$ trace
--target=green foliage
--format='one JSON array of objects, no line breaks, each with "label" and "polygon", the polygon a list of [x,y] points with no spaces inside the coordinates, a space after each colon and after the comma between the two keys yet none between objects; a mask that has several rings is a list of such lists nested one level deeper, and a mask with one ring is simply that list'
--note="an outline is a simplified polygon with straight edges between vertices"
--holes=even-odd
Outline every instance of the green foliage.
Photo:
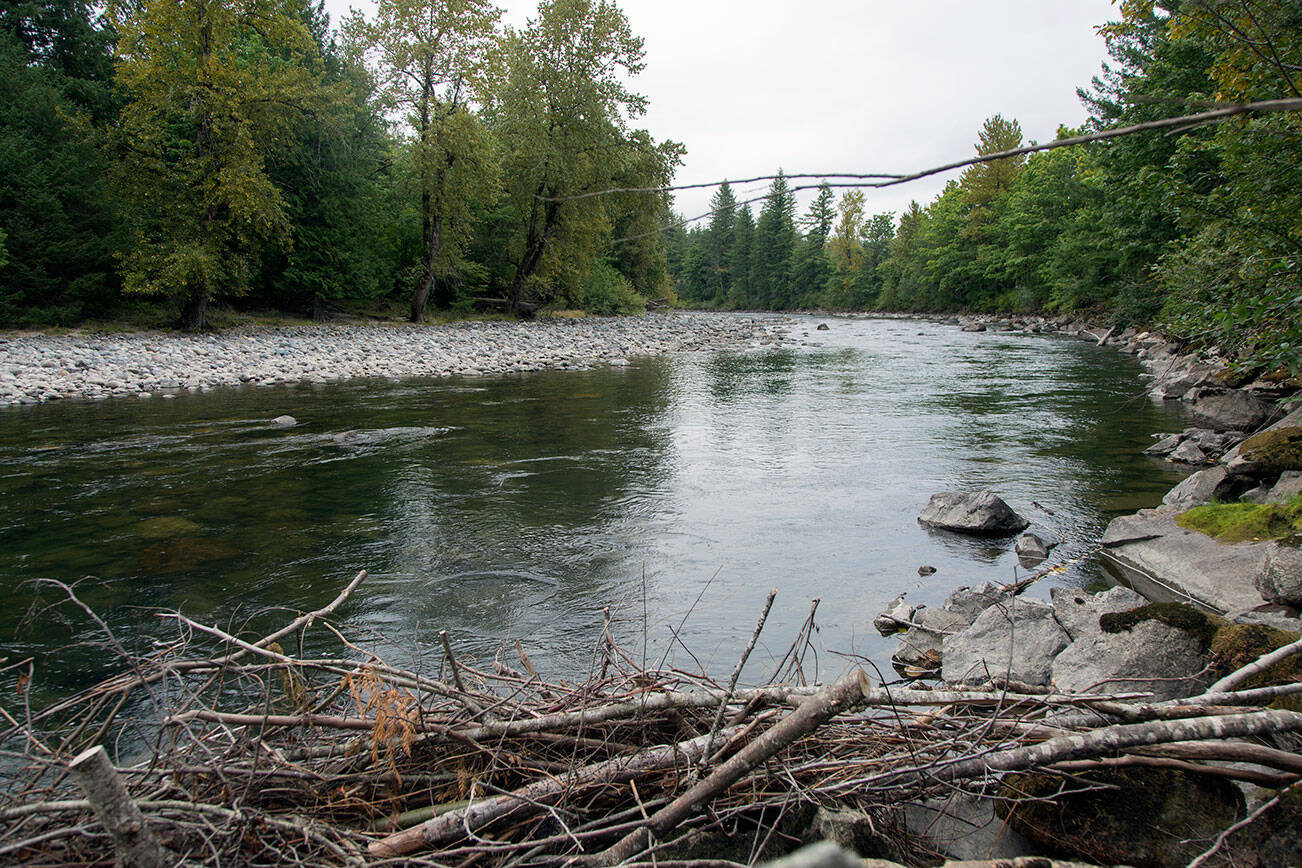
[{"label": "green foliage", "polygon": [[630,282],[624,276],[605,260],[598,260],[591,268],[584,286],[580,302],[583,309],[590,313],[603,316],[618,315],[626,315],[643,312],[647,309],[645,299],[636,292]]},{"label": "green foliage", "polygon": [[129,96],[120,119],[121,150],[119,186],[131,209],[131,242],[121,257],[124,287],[129,292],[170,295],[183,301],[182,324],[190,329],[204,328],[208,300],[221,295],[240,295],[248,289],[263,243],[287,245],[291,236],[284,197],[267,172],[267,156],[289,145],[301,113],[317,110],[324,98],[318,83],[319,63],[309,29],[286,0],[152,0],[142,5],[114,5],[120,38],[116,78]]},{"label": "green foliage", "polygon": [[1196,507],[1179,515],[1176,520],[1177,524],[1189,530],[1196,530],[1222,542],[1228,543],[1285,538],[1302,532],[1302,495],[1282,504],[1231,503],[1208,504]]},{"label": "green foliage", "polygon": [[4,236],[0,278],[0,325],[71,324],[85,317],[103,313],[117,293],[112,254],[118,223],[105,178],[107,166],[102,153],[103,123],[112,112],[109,86],[111,31],[81,2],[0,5],[0,167],[0,235]]}]

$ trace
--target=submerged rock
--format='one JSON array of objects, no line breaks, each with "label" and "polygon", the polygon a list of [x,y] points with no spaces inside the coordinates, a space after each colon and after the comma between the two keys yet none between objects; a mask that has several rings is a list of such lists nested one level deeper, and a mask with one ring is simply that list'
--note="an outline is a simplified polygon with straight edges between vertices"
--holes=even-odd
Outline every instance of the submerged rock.
[{"label": "submerged rock", "polygon": [[1000,498],[989,490],[981,490],[974,493],[942,492],[933,495],[918,517],[918,521],[930,527],[977,535],[1007,535],[1023,530],[1029,526],[1029,521],[1016,513]]},{"label": "submerged rock", "polygon": [[1047,542],[1037,535],[1032,533],[1026,533],[1019,537],[1015,545],[1015,551],[1020,562],[1026,566],[1031,566],[1046,560],[1053,545]]}]

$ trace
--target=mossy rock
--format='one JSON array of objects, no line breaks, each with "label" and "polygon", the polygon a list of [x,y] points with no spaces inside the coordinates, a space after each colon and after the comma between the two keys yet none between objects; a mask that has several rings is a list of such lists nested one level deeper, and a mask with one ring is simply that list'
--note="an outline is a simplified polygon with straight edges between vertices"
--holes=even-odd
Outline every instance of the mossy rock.
[{"label": "mossy rock", "polygon": [[1239,447],[1239,454],[1242,460],[1251,465],[1259,474],[1276,474],[1292,470],[1302,470],[1302,427],[1282,427],[1261,432],[1245,440]]},{"label": "mossy rock", "polygon": [[1221,620],[1188,605],[1176,603],[1152,603],[1127,611],[1100,615],[1099,624],[1103,632],[1114,634],[1130,630],[1136,625],[1144,621],[1153,620],[1184,631],[1196,639],[1202,651],[1206,651],[1211,646]]},{"label": "mossy rock", "polygon": [[1263,795],[1267,800],[1272,794],[1280,797],[1279,803],[1264,813],[1247,827],[1230,836],[1227,842],[1227,850],[1235,859],[1235,864],[1250,865],[1260,868],[1285,868],[1302,865],[1302,790],[1292,788]]},{"label": "mossy rock", "polygon": [[1224,779],[1166,769],[1131,768],[1106,770],[1088,773],[1089,782],[1102,785],[1082,792],[1074,781],[1059,776],[1040,773],[1015,774],[1004,778],[995,811],[1010,827],[1052,855],[1103,865],[1125,864],[1142,868],[1177,868],[1188,864],[1206,849],[1206,843],[1242,816],[1243,796],[1234,784]]},{"label": "mossy rock", "polygon": [[1284,503],[1216,503],[1195,507],[1177,516],[1176,524],[1185,529],[1197,531],[1225,543],[1234,543],[1288,538],[1302,532],[1302,497],[1295,497]]},{"label": "mossy rock", "polygon": [[[1262,656],[1297,640],[1298,634],[1260,624],[1224,624],[1216,632],[1210,646],[1210,665],[1213,677],[1219,679],[1258,659]],[[1302,681],[1302,657],[1295,655],[1246,680],[1238,688],[1250,688]],[[1272,706],[1302,712],[1302,696],[1289,696],[1276,699]]]},{"label": "mossy rock", "polygon": [[1212,379],[1230,388],[1241,388],[1256,379],[1261,368],[1226,366],[1212,375]]}]

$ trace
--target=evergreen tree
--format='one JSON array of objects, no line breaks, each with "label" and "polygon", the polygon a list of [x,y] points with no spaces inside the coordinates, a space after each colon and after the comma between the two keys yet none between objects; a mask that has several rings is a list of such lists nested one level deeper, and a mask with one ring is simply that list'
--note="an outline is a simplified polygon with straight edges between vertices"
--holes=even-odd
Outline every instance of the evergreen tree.
[{"label": "evergreen tree", "polygon": [[802,219],[800,224],[806,228],[806,235],[798,242],[793,262],[793,303],[804,308],[825,305],[825,288],[832,271],[826,248],[831,229],[836,217],[833,194],[829,186],[824,182],[812,203],[808,212]]},{"label": "evergreen tree", "polygon": [[706,240],[707,258],[713,273],[711,303],[715,306],[721,306],[727,299],[732,282],[730,255],[734,241],[734,225],[736,217],[737,202],[729,184],[725,179],[710,201],[711,217]]},{"label": "evergreen tree", "polygon": [[752,283],[755,243],[755,222],[749,205],[743,204],[738,206],[733,226],[733,244],[729,257],[729,268],[732,278],[727,305],[731,309],[754,309],[757,305]]},{"label": "evergreen tree", "polygon": [[766,309],[786,309],[791,307],[794,300],[792,290],[792,268],[797,236],[794,221],[795,199],[783,171],[779,171],[771,185],[757,221],[752,259],[752,295],[757,306]]}]

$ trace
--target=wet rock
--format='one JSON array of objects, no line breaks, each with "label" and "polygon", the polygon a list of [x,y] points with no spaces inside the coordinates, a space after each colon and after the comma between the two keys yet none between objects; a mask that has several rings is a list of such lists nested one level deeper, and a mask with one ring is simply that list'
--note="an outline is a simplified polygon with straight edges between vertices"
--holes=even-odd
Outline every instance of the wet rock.
[{"label": "wet rock", "polygon": [[915,607],[905,602],[903,594],[887,605],[886,609],[874,618],[873,625],[882,636],[889,636],[907,629],[915,614]]},{"label": "wet rock", "polygon": [[1015,545],[1015,551],[1020,562],[1025,566],[1032,566],[1042,562],[1048,557],[1052,544],[1047,542],[1037,535],[1032,533],[1026,533],[1019,537]]},{"label": "wet rock", "polygon": [[1174,462],[1195,465],[1206,464],[1209,460],[1207,454],[1192,440],[1185,440],[1167,456],[1167,460]]},{"label": "wet rock", "polygon": [[934,566],[928,565],[924,565],[919,567],[917,572],[919,576],[929,576],[934,574],[938,571]]},{"label": "wet rock", "polygon": [[988,489],[972,493],[942,492],[933,495],[918,517],[919,521],[928,526],[963,533],[978,535],[1005,535],[1024,530],[1030,523],[1015,512],[1001,499]]},{"label": "wet rock", "polygon": [[825,323],[819,323],[815,330],[820,331],[829,331],[829,326]]},{"label": "wet rock", "polygon": [[1052,684],[1063,692],[1152,692],[1156,701],[1192,695],[1211,683],[1205,671],[1213,630],[1204,616],[1189,607],[1176,604],[1156,604],[1128,611],[1100,616],[1100,631],[1084,633],[1057,656],[1051,667]]},{"label": "wet rock", "polygon": [[989,606],[965,631],[945,638],[942,648],[942,679],[952,684],[980,684],[998,676],[1033,685],[1048,685],[1054,657],[1070,643],[1068,635],[1055,619],[1053,607],[1042,602],[1014,597],[1005,604]]},{"label": "wet rock", "polygon": [[1143,450],[1144,454],[1157,457],[1163,457],[1171,454],[1181,443],[1184,439],[1184,434],[1170,434],[1164,436],[1153,445]]},{"label": "wet rock", "polygon": [[1066,793],[1062,776],[1041,773],[1013,774],[1002,781],[995,811],[1010,827],[1047,853],[1107,865],[1130,865],[1139,868],[1182,868],[1206,850],[1209,842],[1243,815],[1243,796],[1235,785],[1225,779],[1166,769],[1135,768],[1089,772],[1089,780],[1101,785]]},{"label": "wet rock", "polygon": [[271,420],[273,425],[280,427],[292,427],[297,424],[297,420],[292,415],[280,415]]},{"label": "wet rock", "polygon": [[1050,589],[1050,595],[1056,619],[1073,642],[1085,635],[1101,632],[1098,619],[1104,614],[1126,611],[1143,606],[1147,601],[1139,594],[1128,588],[1118,586],[1097,594],[1092,594],[1079,589],[1056,587]]},{"label": "wet rock", "polygon": [[1219,430],[1241,430],[1248,431],[1262,427],[1280,415],[1276,405],[1241,390],[1203,394],[1193,404],[1191,411],[1194,417],[1200,424]]},{"label": "wet rock", "polygon": [[1297,608],[1302,607],[1302,552],[1297,547],[1276,541],[1266,543],[1266,552],[1261,571],[1255,581],[1255,586],[1265,601]]},{"label": "wet rock", "polygon": [[975,333],[984,332],[988,329],[984,324],[973,322],[968,322],[962,326],[961,330],[964,332],[971,332]]}]

